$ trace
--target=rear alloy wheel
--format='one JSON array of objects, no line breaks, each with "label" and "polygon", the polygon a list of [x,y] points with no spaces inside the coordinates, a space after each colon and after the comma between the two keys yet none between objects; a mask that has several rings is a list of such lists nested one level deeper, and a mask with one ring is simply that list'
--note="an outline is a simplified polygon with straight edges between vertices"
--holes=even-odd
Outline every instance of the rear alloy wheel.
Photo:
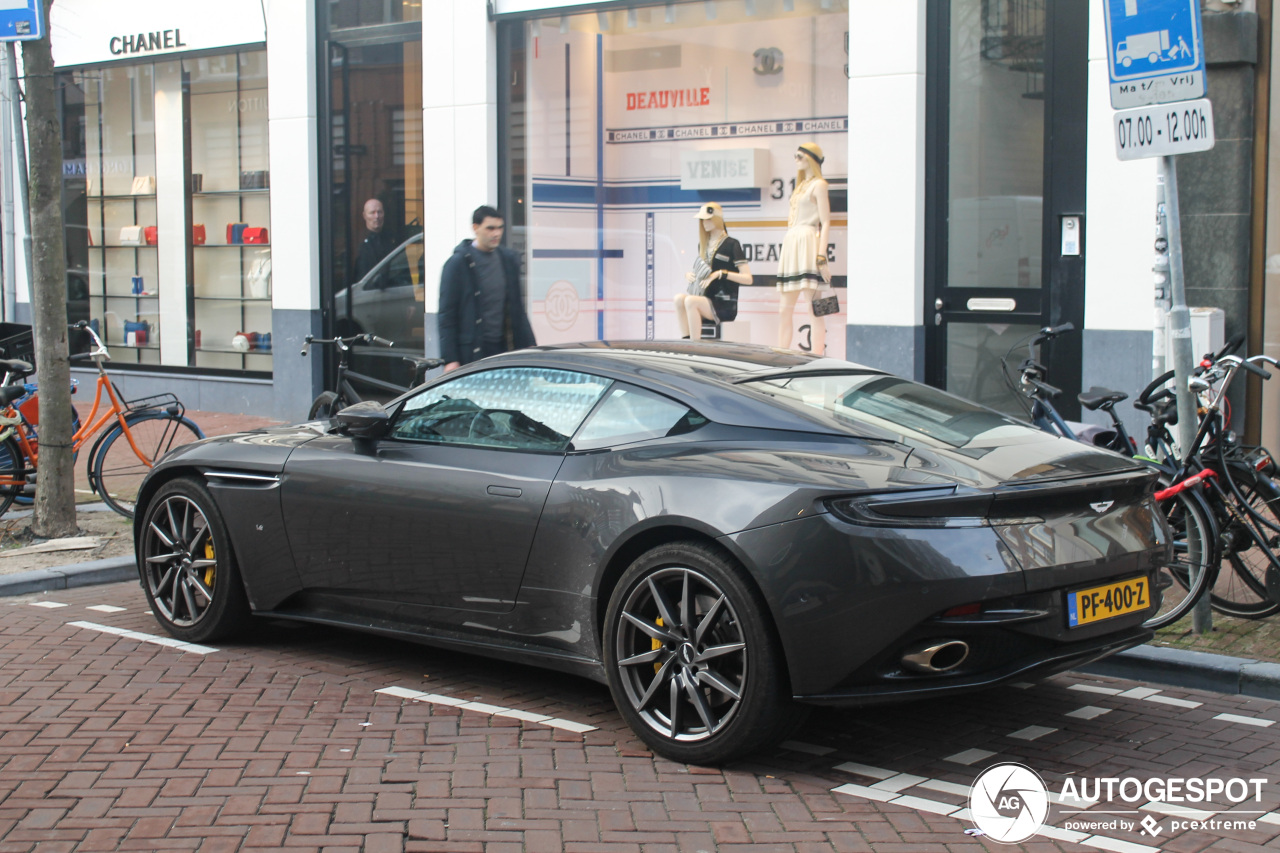
[{"label": "rear alloy wheel", "polygon": [[201,642],[231,635],[244,626],[249,616],[249,606],[224,526],[211,496],[202,483],[180,478],[163,486],[148,505],[139,542],[139,556],[146,595],[156,618],[169,633],[182,640]]},{"label": "rear alloy wheel", "polygon": [[619,709],[631,727],[657,754],[684,763],[720,763],[772,743],[791,729],[800,711],[787,693],[782,655],[771,629],[765,605],[741,569],[716,550],[700,544],[684,543],[655,548],[641,557],[626,571],[611,597],[606,618],[606,660],[610,687]]}]

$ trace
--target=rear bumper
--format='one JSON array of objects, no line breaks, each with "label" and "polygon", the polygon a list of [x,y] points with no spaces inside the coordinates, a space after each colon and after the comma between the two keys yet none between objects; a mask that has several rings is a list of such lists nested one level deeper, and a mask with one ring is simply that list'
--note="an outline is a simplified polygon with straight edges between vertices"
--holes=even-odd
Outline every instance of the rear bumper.
[{"label": "rear bumper", "polygon": [[808,704],[853,707],[938,697],[979,690],[1018,680],[1040,677],[1075,668],[1145,643],[1153,637],[1153,630],[1136,627],[1123,632],[1058,646],[1051,652],[1023,657],[999,667],[972,674],[915,681],[886,681],[870,685],[849,687],[827,693],[794,696],[795,700]]}]

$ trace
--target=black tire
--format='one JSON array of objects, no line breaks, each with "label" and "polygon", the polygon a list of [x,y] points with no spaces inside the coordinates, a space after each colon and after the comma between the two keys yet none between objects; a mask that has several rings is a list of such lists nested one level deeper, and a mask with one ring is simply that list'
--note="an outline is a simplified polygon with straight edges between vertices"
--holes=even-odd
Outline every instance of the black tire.
[{"label": "black tire", "polygon": [[[1217,571],[1217,529],[1211,513],[1201,497],[1193,491],[1185,490],[1159,504],[1168,522],[1172,536],[1173,553],[1170,563],[1162,567],[1156,575],[1156,591],[1162,595],[1159,610],[1143,624],[1154,629],[1171,625],[1186,615],[1204,593]],[[1167,478],[1162,477],[1161,487],[1168,485]]]},{"label": "black tire", "polygon": [[326,391],[319,394],[312,404],[307,417],[308,421],[326,419],[331,417],[343,408],[343,406],[336,393],[331,391]]},{"label": "black tire", "polygon": [[25,457],[20,447],[13,437],[9,437],[0,442],[0,515],[4,514],[23,491],[25,484]]},{"label": "black tire", "polygon": [[162,486],[147,505],[138,541],[138,558],[144,590],[155,617],[168,633],[184,641],[203,642],[228,637],[243,629],[250,618],[250,608],[225,526],[212,497],[203,483],[181,477]]},{"label": "black tire", "polygon": [[[1260,619],[1280,612],[1280,603],[1273,601],[1268,593],[1266,579],[1273,562],[1253,534],[1238,521],[1232,521],[1228,527],[1231,535],[1228,547],[1224,546],[1217,579],[1210,593],[1212,605],[1216,611],[1225,615],[1249,619]],[[1235,502],[1242,517],[1249,518],[1255,534],[1269,544],[1275,542],[1278,534],[1266,525],[1273,525],[1280,529],[1280,518],[1275,507],[1267,500],[1257,481],[1258,476],[1250,467],[1231,465],[1229,472],[1247,509],[1241,506],[1233,490],[1227,487],[1227,499]],[[1254,520],[1253,515],[1261,516],[1262,522]]]},{"label": "black tire", "polygon": [[204,438],[198,426],[187,418],[159,410],[127,414],[126,419],[134,443],[145,459],[139,457],[118,423],[102,439],[96,454],[90,460],[92,486],[102,501],[115,511],[127,517],[133,517],[135,501],[144,478],[158,460],[175,448]]},{"label": "black tire", "polygon": [[716,765],[769,745],[791,731],[801,711],[791,699],[783,656],[764,601],[739,565],[709,545],[676,542],[647,551],[626,570],[610,598],[605,621],[604,653],[610,690],[625,721],[654,752],[675,762]]}]

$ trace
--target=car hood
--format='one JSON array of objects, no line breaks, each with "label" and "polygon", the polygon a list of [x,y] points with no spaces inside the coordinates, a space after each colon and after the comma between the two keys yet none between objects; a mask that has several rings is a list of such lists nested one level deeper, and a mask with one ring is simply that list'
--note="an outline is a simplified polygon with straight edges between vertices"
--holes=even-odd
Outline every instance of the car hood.
[{"label": "car hood", "polygon": [[1014,426],[1007,430],[994,430],[960,447],[930,442],[905,440],[904,445],[912,449],[905,465],[910,469],[935,475],[962,484],[980,488],[1000,484],[1025,484],[1130,473],[1145,470],[1141,464],[1120,454],[1023,426]]}]

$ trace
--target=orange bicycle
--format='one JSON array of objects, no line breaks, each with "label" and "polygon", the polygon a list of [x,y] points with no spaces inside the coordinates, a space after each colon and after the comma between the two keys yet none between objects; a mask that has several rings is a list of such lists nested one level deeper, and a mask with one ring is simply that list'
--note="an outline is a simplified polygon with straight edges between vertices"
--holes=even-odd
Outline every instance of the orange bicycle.
[{"label": "orange bicycle", "polygon": [[[72,445],[76,454],[97,434],[88,458],[86,471],[92,491],[114,511],[132,518],[138,490],[146,474],[161,457],[174,448],[205,437],[199,427],[185,416],[185,406],[171,393],[125,401],[103,366],[111,357],[97,333],[83,321],[70,327],[87,332],[95,345],[90,352],[73,356],[73,360],[93,360],[98,368],[95,397],[89,413],[73,434]],[[28,410],[38,387],[20,381],[34,371],[28,363],[0,360],[0,367],[17,381],[0,388],[0,472],[0,515],[7,510],[28,485],[37,481],[39,442],[31,423],[23,417],[18,407]]]}]

